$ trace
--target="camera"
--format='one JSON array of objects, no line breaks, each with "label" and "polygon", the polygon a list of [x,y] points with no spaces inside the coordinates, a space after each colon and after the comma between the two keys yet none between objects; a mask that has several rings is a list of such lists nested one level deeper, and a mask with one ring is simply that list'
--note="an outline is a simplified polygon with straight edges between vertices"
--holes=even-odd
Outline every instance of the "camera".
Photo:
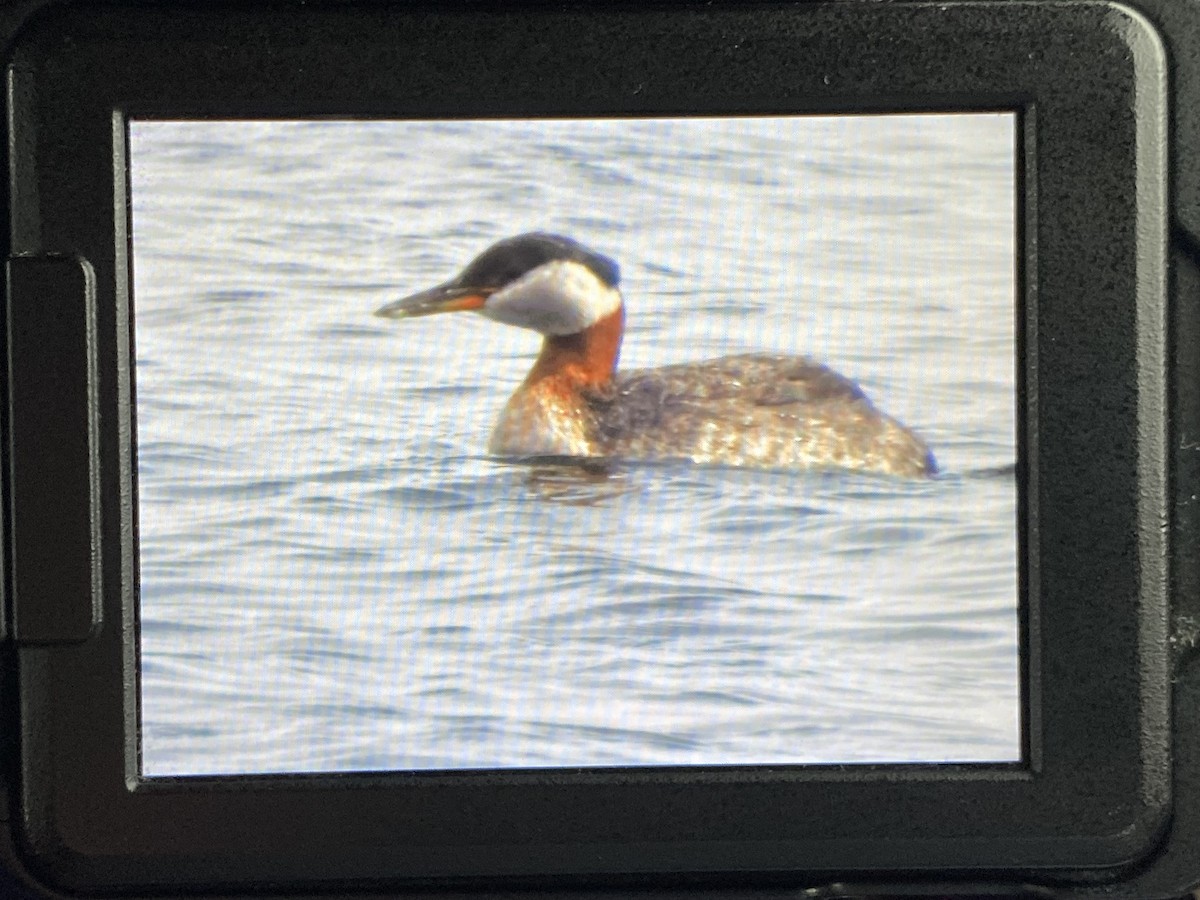
[{"label": "camera", "polygon": [[1200,267],[1198,11],[1182,1],[441,3],[25,3],[5,13],[8,136],[3,674],[6,890],[16,896],[546,895],[1177,897],[1200,884],[1200,533]]}]

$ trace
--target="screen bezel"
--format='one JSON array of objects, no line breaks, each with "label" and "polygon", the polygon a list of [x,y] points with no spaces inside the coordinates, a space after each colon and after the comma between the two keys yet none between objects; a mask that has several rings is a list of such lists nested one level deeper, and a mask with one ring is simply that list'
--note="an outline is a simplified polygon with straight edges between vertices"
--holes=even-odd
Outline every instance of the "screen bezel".
[{"label": "screen bezel", "polygon": [[[90,612],[94,626],[56,636],[54,618],[20,650],[24,819],[28,852],[65,887],[160,883],[169,858],[172,883],[274,881],[314,884],[372,879],[451,880],[754,875],[790,879],[865,870],[1086,869],[1123,866],[1150,851],[1169,813],[1166,534],[1166,319],[1165,64],[1161,44],[1142,18],[1111,3],[836,4],[577,9],[447,7],[296,7],[283,19],[266,11],[109,9],[53,15],[21,37],[10,65],[12,254],[66,259],[95,305],[64,297],[92,342],[67,343],[20,289],[10,303],[13,485],[55,483],[38,472],[74,472],[91,503],[59,504],[54,529],[25,527],[46,498],[14,490],[13,574],[17,639],[31,616],[23,595]],[[444,118],[926,112],[1018,111],[1018,476],[1025,747],[1022,765],[724,767],[141,779],[137,760],[136,525],[126,131],[130,118]],[[74,439],[22,427],[21,409],[54,418]],[[45,365],[72,374],[73,393],[33,373],[32,347]],[[60,555],[68,565],[30,564]]]}]

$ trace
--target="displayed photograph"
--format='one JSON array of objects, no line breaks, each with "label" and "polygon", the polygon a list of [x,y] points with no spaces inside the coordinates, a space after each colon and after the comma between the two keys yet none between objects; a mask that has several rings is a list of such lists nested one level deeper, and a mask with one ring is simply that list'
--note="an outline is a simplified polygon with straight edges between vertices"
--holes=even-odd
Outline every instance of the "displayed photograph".
[{"label": "displayed photograph", "polygon": [[409,121],[130,121],[129,128],[141,759],[145,776],[544,768],[1020,762],[1022,753],[1017,453],[1016,115],[959,114]]}]

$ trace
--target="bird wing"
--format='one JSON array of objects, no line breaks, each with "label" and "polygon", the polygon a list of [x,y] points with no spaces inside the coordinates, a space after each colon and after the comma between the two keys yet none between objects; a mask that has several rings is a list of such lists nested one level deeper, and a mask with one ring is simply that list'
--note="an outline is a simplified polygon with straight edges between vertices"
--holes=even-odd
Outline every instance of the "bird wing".
[{"label": "bird wing", "polygon": [[665,444],[688,445],[696,432],[711,421],[736,423],[750,419],[789,417],[834,401],[872,411],[873,407],[856,383],[821,364],[803,357],[762,354],[745,354],[701,362],[619,373],[607,390],[588,399],[595,413],[600,439],[619,448],[641,436],[654,435]]}]

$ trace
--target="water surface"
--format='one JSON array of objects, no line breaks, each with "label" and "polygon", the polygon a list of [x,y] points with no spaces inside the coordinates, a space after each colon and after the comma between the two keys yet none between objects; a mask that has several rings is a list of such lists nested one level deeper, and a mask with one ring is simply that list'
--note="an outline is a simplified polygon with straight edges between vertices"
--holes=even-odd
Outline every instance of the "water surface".
[{"label": "water surface", "polygon": [[[135,263],[143,752],[148,775],[453,767],[1016,760],[1020,753],[1016,550],[1012,117],[992,115],[583,122],[133,123],[131,128]],[[860,382],[876,403],[927,438],[944,471],[933,481],[665,464],[619,464],[606,471],[509,464],[484,452],[493,419],[536,355],[538,336],[465,314],[398,323],[371,317],[378,305],[445,279],[493,240],[534,228],[569,234],[620,261],[630,323],[620,363],[633,368],[755,350],[808,353]]]}]

